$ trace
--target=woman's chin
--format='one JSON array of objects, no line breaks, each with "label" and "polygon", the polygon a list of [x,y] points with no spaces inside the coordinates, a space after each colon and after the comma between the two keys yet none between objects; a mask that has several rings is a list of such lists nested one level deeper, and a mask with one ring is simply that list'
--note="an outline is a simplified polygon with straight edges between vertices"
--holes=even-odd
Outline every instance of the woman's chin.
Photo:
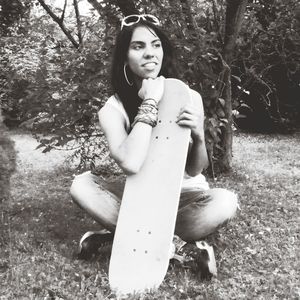
[{"label": "woman's chin", "polygon": [[146,74],[145,74],[144,78],[147,79],[151,79],[149,78],[154,79],[158,77],[158,72],[154,71],[155,72],[150,72]]},{"label": "woman's chin", "polygon": [[141,74],[140,73],[137,77],[141,80],[146,79],[156,79],[158,76],[158,72],[156,71],[152,72],[148,72]]},{"label": "woman's chin", "polygon": [[152,78],[153,79],[157,78],[159,71],[155,68],[151,69],[153,70],[146,70],[148,71],[144,72],[144,76],[142,76],[146,79]]}]

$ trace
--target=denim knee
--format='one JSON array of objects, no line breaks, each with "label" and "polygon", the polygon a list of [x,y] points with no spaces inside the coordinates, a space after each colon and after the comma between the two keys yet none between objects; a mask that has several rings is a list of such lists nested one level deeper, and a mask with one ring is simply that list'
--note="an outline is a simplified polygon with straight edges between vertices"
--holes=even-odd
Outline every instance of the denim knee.
[{"label": "denim knee", "polygon": [[198,240],[212,233],[221,225],[235,215],[238,205],[237,196],[236,194],[225,189],[211,189],[204,192],[209,196],[206,200],[199,203],[195,201],[186,206],[178,212],[176,226],[176,233],[183,239],[187,241]]}]

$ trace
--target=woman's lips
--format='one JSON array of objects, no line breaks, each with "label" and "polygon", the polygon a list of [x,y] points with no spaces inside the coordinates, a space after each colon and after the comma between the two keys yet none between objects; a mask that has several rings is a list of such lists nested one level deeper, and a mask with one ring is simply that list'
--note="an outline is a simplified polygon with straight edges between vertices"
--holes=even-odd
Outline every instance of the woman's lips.
[{"label": "woman's lips", "polygon": [[155,67],[156,65],[156,63],[154,62],[151,62],[143,64],[144,67]]},{"label": "woman's lips", "polygon": [[146,63],[142,65],[144,69],[151,71],[155,69],[157,65],[156,63],[152,62],[150,63]]}]

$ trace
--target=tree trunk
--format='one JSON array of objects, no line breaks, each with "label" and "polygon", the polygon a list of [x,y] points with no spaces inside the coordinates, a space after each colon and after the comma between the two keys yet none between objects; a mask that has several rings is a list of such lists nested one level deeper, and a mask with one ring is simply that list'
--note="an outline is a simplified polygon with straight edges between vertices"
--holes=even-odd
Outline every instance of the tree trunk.
[{"label": "tree trunk", "polygon": [[2,113],[0,108],[0,204],[5,201],[8,200],[10,192],[10,179],[12,174],[15,170],[16,162],[16,156],[14,146],[14,142],[10,138],[7,129],[3,123]]},{"label": "tree trunk", "polygon": [[82,37],[82,24],[80,15],[79,11],[78,4],[77,0],[73,0],[73,4],[75,12],[77,25],[77,29],[78,35],[79,45],[82,45],[83,40]]},{"label": "tree trunk", "polygon": [[233,57],[235,45],[236,45],[236,40],[238,36],[244,16],[245,11],[248,1],[249,0],[227,0],[226,14],[225,25],[225,32],[223,52],[223,56],[226,62],[230,65]]},{"label": "tree trunk", "polygon": [[[59,25],[61,29],[72,44],[77,49],[79,48],[79,44],[73,37],[71,33],[65,26],[63,22],[64,18],[65,8],[64,9],[61,17],[59,18],[50,8],[44,1],[45,0],[38,0],[38,1],[40,4],[46,11],[55,22]],[[65,5],[66,7],[66,3],[65,1]]]},{"label": "tree trunk", "polygon": [[232,117],[232,104],[231,81],[231,65],[234,54],[234,50],[236,45],[236,40],[238,36],[241,26],[244,14],[248,0],[227,0],[226,14],[225,27],[225,33],[223,51],[223,58],[225,62],[224,66],[225,70],[224,79],[225,87],[223,95],[225,102],[225,106],[224,110],[226,119],[227,118],[228,122],[222,136],[222,144],[224,151],[223,156],[220,161],[220,166],[223,171],[229,171],[232,166],[232,126],[233,122]]},{"label": "tree trunk", "polygon": [[[10,207],[12,206],[12,202],[10,198],[10,180],[12,175],[15,170],[16,166],[16,152],[14,147],[14,143],[11,139],[7,130],[7,129],[3,123],[1,108],[0,109],[0,209],[1,213],[0,224],[0,233],[1,255],[1,261],[9,261],[11,240],[10,242],[10,224],[11,220]],[[6,271],[5,263],[4,266],[4,271]]]}]

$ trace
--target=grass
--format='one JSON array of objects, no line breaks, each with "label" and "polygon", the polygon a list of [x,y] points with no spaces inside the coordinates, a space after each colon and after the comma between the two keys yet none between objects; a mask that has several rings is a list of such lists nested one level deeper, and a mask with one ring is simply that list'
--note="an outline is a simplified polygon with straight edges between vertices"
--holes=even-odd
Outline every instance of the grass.
[{"label": "grass", "polygon": [[[241,209],[235,218],[206,240],[214,246],[218,268],[218,277],[209,282],[201,282],[188,271],[176,266],[171,266],[163,283],[158,291],[131,297],[131,299],[213,299],[300,299],[299,228],[300,168],[300,135],[279,136],[251,135],[238,133],[234,139],[234,171],[230,174],[219,177],[210,185],[228,188],[238,193]],[[57,151],[43,154],[38,150],[34,150],[35,142],[28,135],[14,134],[18,156],[18,169],[12,179],[12,196],[10,202],[2,204],[2,212],[0,218],[0,251],[0,299],[115,299],[115,295],[109,289],[107,274],[109,259],[109,249],[100,254],[97,258],[87,262],[77,260],[74,254],[77,250],[78,240],[85,231],[99,228],[97,224],[82,211],[72,203],[68,192],[74,171],[64,163],[66,153]]]}]

